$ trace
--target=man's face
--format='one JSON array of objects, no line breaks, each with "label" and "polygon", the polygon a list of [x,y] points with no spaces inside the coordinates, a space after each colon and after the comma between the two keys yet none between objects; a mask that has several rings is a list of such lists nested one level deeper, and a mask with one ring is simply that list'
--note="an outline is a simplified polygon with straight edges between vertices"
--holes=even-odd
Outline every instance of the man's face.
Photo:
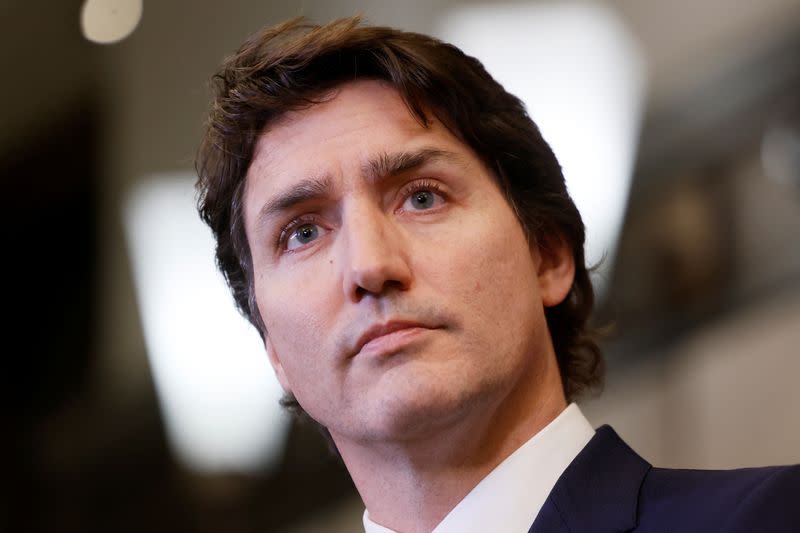
[{"label": "man's face", "polygon": [[252,255],[257,305],[266,327],[266,348],[280,381],[311,416],[328,428],[339,445],[345,439],[356,441],[404,439],[459,420],[481,406],[497,405],[514,390],[538,386],[552,349],[544,316],[544,305],[560,302],[571,284],[571,270],[554,281],[552,263],[530,248],[520,224],[491,174],[471,150],[435,119],[427,129],[416,122],[395,90],[378,81],[360,81],[340,86],[330,100],[289,114],[263,132],[247,175],[245,224]]}]

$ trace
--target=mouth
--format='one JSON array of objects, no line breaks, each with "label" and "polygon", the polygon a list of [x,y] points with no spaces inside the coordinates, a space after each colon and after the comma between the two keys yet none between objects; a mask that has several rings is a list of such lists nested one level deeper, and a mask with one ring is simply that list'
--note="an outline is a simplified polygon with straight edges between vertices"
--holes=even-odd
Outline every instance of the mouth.
[{"label": "mouth", "polygon": [[366,330],[357,341],[352,352],[352,356],[384,356],[399,351],[418,338],[437,328],[413,321],[391,321],[386,323],[374,325]]}]

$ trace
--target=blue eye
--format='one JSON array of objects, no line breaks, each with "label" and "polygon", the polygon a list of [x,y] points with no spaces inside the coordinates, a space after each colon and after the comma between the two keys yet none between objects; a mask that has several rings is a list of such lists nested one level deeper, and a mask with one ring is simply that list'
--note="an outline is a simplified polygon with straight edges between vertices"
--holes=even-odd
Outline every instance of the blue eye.
[{"label": "blue eye", "polygon": [[404,205],[405,208],[418,211],[431,209],[443,201],[442,197],[432,190],[426,189],[419,189],[410,194]]},{"label": "blue eye", "polygon": [[411,197],[411,203],[415,208],[420,209],[427,209],[433,207],[435,198],[431,192],[427,191],[419,191],[414,193]]},{"label": "blue eye", "polygon": [[305,223],[293,229],[286,242],[286,250],[293,250],[315,241],[323,232],[318,224]]}]

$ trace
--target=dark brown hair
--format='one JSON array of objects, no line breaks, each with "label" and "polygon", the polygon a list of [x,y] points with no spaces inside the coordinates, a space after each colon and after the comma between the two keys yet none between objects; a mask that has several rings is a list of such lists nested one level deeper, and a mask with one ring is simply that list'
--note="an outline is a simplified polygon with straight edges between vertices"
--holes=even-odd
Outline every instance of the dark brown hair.
[{"label": "dark brown hair", "polygon": [[[584,257],[585,230],[581,217],[567,191],[559,164],[519,99],[505,91],[486,71],[481,63],[453,46],[427,36],[384,27],[363,26],[358,16],[324,25],[311,25],[298,18],[254,35],[224,63],[212,80],[215,93],[206,132],[196,160],[199,213],[216,236],[216,260],[230,287],[239,309],[264,336],[264,325],[254,299],[252,263],[243,221],[243,198],[246,174],[259,136],[265,128],[288,111],[313,105],[326,97],[337,86],[356,79],[379,79],[393,86],[422,125],[428,126],[427,112],[432,113],[476,153],[494,173],[532,244],[545,248],[560,241],[567,243],[573,252],[576,270],[572,289],[561,304],[546,309],[547,322],[557,357],[565,393],[570,401],[586,389],[601,384],[604,370],[602,355],[586,326],[595,299]],[[283,403],[302,412],[292,397]]]}]

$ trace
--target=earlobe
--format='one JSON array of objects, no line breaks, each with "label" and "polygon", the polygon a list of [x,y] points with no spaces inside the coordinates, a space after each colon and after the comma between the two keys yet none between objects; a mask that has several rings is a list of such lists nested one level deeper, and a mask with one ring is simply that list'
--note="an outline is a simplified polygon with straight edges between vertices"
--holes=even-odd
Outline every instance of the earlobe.
[{"label": "earlobe", "polygon": [[558,238],[544,244],[538,248],[539,261],[538,277],[541,297],[544,307],[552,307],[561,303],[568,295],[573,283],[575,274],[575,263],[572,249],[563,239]]},{"label": "earlobe", "polygon": [[283,368],[282,364],[269,335],[265,335],[264,341],[265,343],[265,347],[270,363],[281,386],[286,393],[292,393],[291,388]]}]

